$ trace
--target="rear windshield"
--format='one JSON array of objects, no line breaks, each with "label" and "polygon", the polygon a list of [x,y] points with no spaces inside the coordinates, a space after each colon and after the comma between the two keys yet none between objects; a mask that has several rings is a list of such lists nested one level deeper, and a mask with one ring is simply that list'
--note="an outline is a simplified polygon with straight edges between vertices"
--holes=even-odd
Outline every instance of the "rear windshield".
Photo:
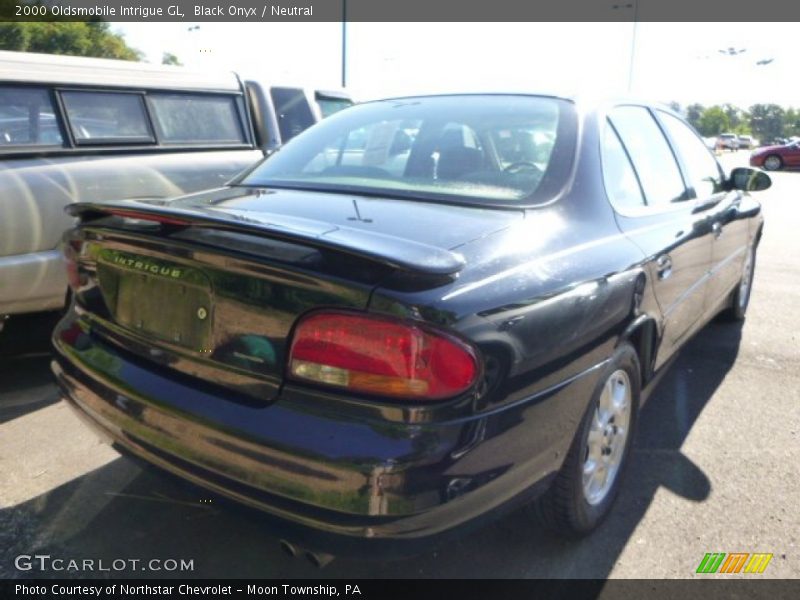
[{"label": "rear windshield", "polygon": [[302,134],[252,171],[240,183],[244,185],[283,187],[329,191],[354,192],[507,205],[531,204],[549,198],[563,186],[572,163],[576,136],[576,118],[573,105],[567,101],[544,97],[498,96],[447,96],[390,100],[359,105],[332,116]]}]

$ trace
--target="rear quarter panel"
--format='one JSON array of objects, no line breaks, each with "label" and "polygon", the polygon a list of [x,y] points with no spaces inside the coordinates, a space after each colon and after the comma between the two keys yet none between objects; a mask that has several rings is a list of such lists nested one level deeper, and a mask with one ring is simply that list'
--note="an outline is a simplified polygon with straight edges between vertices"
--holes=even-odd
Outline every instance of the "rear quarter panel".
[{"label": "rear quarter panel", "polygon": [[[502,388],[494,397],[485,399],[486,406],[513,402],[529,397],[580,374],[607,359],[635,320],[645,316],[658,323],[659,310],[648,284],[645,257],[641,250],[620,232],[605,194],[601,175],[598,137],[593,121],[585,121],[573,180],[563,196],[545,207],[528,209],[522,222],[457,249],[464,255],[468,266],[448,285],[412,293],[382,287],[374,293],[369,309],[404,314],[435,322],[456,330],[476,344],[486,356],[493,356],[502,363],[504,374]],[[458,222],[449,222],[445,226],[458,228]]]}]

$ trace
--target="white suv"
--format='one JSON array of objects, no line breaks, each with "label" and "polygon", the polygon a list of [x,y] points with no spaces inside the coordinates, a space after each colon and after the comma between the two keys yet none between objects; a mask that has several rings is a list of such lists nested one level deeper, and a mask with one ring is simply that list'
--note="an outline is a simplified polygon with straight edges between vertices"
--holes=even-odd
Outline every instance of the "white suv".
[{"label": "white suv", "polygon": [[717,140],[717,144],[720,148],[734,151],[738,150],[740,145],[738,136],[733,133],[723,133],[718,136]]}]

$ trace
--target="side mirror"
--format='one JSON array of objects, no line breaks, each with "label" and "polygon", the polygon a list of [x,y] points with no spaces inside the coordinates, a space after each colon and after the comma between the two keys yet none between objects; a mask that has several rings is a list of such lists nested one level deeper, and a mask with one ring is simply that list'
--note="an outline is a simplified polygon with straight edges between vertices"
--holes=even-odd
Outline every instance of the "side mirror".
[{"label": "side mirror", "polygon": [[755,191],[762,191],[771,187],[772,182],[770,177],[765,173],[761,171],[744,167],[733,168],[729,180],[730,188],[748,192]]}]

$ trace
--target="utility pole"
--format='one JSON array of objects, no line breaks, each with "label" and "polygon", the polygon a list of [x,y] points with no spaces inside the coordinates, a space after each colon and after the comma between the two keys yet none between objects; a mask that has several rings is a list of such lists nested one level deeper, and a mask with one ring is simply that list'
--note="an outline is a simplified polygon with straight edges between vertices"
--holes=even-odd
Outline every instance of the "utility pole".
[{"label": "utility pole", "polygon": [[630,94],[632,90],[632,86],[634,70],[636,43],[638,20],[638,6],[639,0],[633,0],[633,8],[634,12],[633,19],[633,29],[631,46],[628,82],[628,93]]},{"label": "utility pole", "polygon": [[347,0],[342,0],[342,45],[341,54],[342,58],[341,67],[341,87],[346,89],[347,79],[346,65],[347,57]]}]

